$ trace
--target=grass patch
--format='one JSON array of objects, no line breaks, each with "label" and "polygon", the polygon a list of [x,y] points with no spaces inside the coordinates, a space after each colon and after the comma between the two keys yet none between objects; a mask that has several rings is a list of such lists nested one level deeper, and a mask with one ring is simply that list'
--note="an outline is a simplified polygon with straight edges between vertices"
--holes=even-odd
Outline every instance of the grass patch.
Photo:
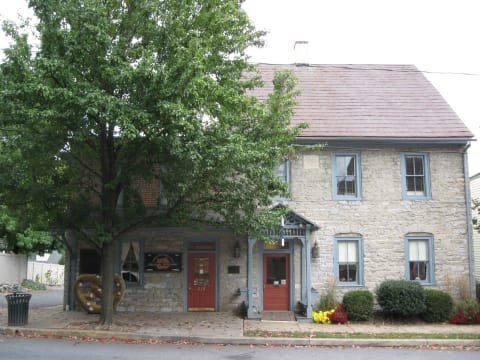
[{"label": "grass patch", "polygon": [[316,338],[339,339],[442,339],[451,340],[455,339],[470,340],[480,340],[480,334],[465,334],[461,333],[443,334],[410,333],[384,333],[380,334],[360,333],[336,333],[314,332],[281,332],[257,330],[244,331],[244,336],[249,337],[280,338]]}]

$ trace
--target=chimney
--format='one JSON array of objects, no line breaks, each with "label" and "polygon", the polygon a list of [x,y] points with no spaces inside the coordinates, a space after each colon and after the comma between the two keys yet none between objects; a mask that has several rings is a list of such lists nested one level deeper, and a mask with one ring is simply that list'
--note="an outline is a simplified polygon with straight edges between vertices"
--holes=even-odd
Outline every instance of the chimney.
[{"label": "chimney", "polygon": [[295,59],[295,64],[298,66],[307,66],[309,65],[308,56],[308,41],[295,41],[294,47]]}]

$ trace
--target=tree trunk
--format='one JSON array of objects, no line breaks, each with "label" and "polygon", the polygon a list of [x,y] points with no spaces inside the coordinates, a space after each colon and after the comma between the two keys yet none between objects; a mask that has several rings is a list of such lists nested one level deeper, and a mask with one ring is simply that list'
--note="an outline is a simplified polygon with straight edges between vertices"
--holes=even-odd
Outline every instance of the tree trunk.
[{"label": "tree trunk", "polygon": [[102,251],[102,295],[103,293],[100,320],[100,326],[106,328],[110,327],[113,323],[113,315],[114,311],[113,307],[114,289],[114,285],[115,245],[115,241],[111,240],[104,243]]}]

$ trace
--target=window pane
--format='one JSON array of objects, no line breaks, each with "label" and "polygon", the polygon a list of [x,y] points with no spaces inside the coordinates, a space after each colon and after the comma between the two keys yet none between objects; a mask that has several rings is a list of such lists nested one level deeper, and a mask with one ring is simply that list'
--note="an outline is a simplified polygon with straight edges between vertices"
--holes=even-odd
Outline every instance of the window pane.
[{"label": "window pane", "polygon": [[348,276],[348,265],[346,264],[340,264],[339,267],[339,281],[342,282],[347,282]]},{"label": "window pane", "polygon": [[350,177],[346,180],[345,185],[346,188],[345,193],[349,195],[354,195],[356,194],[355,187],[356,189],[355,183],[355,179]]},{"label": "window pane", "polygon": [[275,175],[284,181],[287,181],[286,170],[286,163],[283,163],[276,168],[274,170]]},{"label": "window pane", "polygon": [[410,192],[414,193],[416,188],[415,185],[415,178],[412,176],[407,176],[406,181],[407,187],[407,191]]},{"label": "window pane", "polygon": [[412,261],[427,261],[428,259],[428,241],[426,240],[410,240],[409,243],[409,260]]},{"label": "window pane", "polygon": [[357,265],[355,264],[339,264],[339,281],[342,282],[357,282]]},{"label": "window pane", "polygon": [[423,175],[423,156],[416,156],[415,159],[415,174],[418,175]]},{"label": "window pane", "polygon": [[347,178],[343,177],[341,178],[337,178],[337,194],[342,195],[356,195],[356,183],[354,177],[353,179],[349,177]]},{"label": "window pane", "polygon": [[339,259],[339,263],[356,263],[358,260],[358,242],[356,241],[339,241],[338,244]]},{"label": "window pane", "polygon": [[339,282],[357,282],[358,258],[358,241],[340,241],[337,243],[338,249],[338,264]]},{"label": "window pane", "polygon": [[267,257],[267,284],[277,284],[281,283],[281,281],[286,279],[286,257]]},{"label": "window pane", "polygon": [[410,280],[414,280],[427,281],[427,276],[428,272],[427,270],[428,266],[428,262],[416,261],[410,261]]},{"label": "window pane", "polygon": [[349,175],[355,175],[355,157],[353,156],[336,156],[336,172],[337,176],[341,176],[343,177]]},{"label": "window pane", "polygon": [[202,258],[198,257],[200,258],[194,258],[194,268],[193,285],[196,286],[208,286],[209,284],[209,258]]},{"label": "window pane", "polygon": [[415,187],[416,193],[420,195],[424,193],[424,177],[422,176],[419,176],[415,177]]},{"label": "window pane", "polygon": [[409,175],[414,175],[414,158],[412,157],[406,157],[405,160],[406,170],[406,174]]},{"label": "window pane", "polygon": [[357,265],[355,264],[349,264],[348,269],[348,276],[347,278],[349,282],[357,282]]},{"label": "window pane", "polygon": [[122,243],[122,248],[121,271],[123,279],[127,282],[134,283],[139,282],[140,278],[139,273],[140,264],[139,266],[140,247],[139,242],[135,241],[130,242],[126,242]]},{"label": "window pane", "polygon": [[404,160],[405,162],[405,171],[406,191],[407,195],[412,196],[427,196],[426,192],[425,155],[412,155],[410,156],[405,156]]},{"label": "window pane", "polygon": [[346,263],[348,258],[348,251],[347,242],[343,241],[339,242],[338,243],[338,251],[339,257],[338,259],[339,263]]},{"label": "window pane", "polygon": [[349,157],[345,157],[345,158],[347,165],[347,175],[355,176],[355,157],[353,156],[347,156]]},{"label": "window pane", "polygon": [[353,155],[339,155],[335,157],[336,167],[335,166],[336,185],[336,190],[338,195],[347,195],[356,196],[357,194],[356,162],[356,157]]},{"label": "window pane", "polygon": [[407,190],[408,195],[425,195],[424,177],[422,176],[407,176],[406,178]]},{"label": "window pane", "polygon": [[350,241],[347,243],[348,255],[348,262],[351,263],[356,263],[358,260],[358,251],[357,247],[358,243],[357,241]]}]

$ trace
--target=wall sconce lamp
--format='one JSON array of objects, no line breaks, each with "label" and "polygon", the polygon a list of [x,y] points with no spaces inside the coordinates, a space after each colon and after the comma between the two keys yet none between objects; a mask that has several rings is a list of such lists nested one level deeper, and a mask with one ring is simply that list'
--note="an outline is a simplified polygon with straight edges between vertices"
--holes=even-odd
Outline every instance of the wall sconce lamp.
[{"label": "wall sconce lamp", "polygon": [[240,249],[241,251],[240,246],[238,241],[237,241],[234,246],[233,252],[233,256],[236,258],[239,258],[240,256]]},{"label": "wall sconce lamp", "polygon": [[311,257],[314,258],[318,258],[319,256],[319,250],[317,242],[315,241],[313,248],[311,250]]}]

